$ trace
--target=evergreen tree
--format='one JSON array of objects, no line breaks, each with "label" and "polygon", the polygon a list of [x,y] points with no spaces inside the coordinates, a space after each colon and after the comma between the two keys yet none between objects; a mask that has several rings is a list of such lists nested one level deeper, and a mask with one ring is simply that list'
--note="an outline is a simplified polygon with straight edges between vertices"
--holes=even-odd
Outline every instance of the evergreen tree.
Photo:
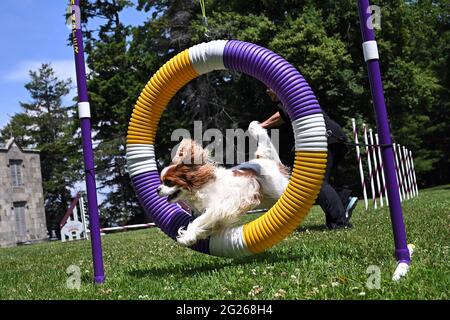
[{"label": "evergreen tree", "polygon": [[50,64],[42,64],[38,71],[30,71],[31,81],[24,86],[30,92],[31,102],[20,102],[23,112],[15,114],[10,121],[1,131],[1,136],[5,139],[11,134],[15,137],[20,145],[24,147],[31,147],[40,150],[40,154],[47,225],[49,229],[59,229],[59,222],[67,209],[71,199],[70,190],[75,182],[80,179],[80,169],[79,165],[81,156],[79,149],[79,141],[74,137],[77,124],[72,118],[73,112],[72,108],[67,108],[62,105],[62,98],[69,93],[71,80],[58,80]]},{"label": "evergreen tree", "polygon": [[145,216],[137,201],[129,176],[126,171],[125,148],[127,125],[135,99],[140,89],[140,83],[134,86],[135,70],[129,60],[128,48],[129,44],[127,39],[131,34],[130,27],[122,24],[120,14],[122,10],[132,5],[131,1],[123,0],[115,0],[113,1],[94,1],[86,4],[84,12],[89,19],[97,18],[104,20],[97,32],[87,30],[85,49],[88,55],[87,64],[91,72],[89,76],[88,87],[92,111],[92,125],[95,136],[96,146],[94,151],[95,155],[96,171],[99,190],[104,193],[105,198],[100,205],[101,218],[104,224],[124,224],[145,221]]},{"label": "evergreen tree", "polygon": [[[107,211],[110,218],[141,214],[123,164],[127,123],[136,99],[152,74],[177,53],[197,43],[217,39],[234,39],[252,42],[273,50],[284,57],[301,71],[313,89],[325,111],[351,134],[351,116],[376,128],[366,67],[361,48],[361,36],[356,2],[352,0],[320,1],[309,0],[295,1],[266,0],[253,2],[232,0],[206,0],[209,28],[209,38],[205,37],[205,29],[198,0],[139,0],[136,9],[149,13],[148,19],[137,27],[124,26],[119,18],[123,9],[133,4],[128,1],[85,1],[84,23],[94,18],[103,18],[104,22],[97,32],[87,30],[87,41],[88,64],[91,71],[88,85],[92,102],[94,127],[99,144],[96,151],[98,169],[105,168],[99,175],[101,183],[112,191],[103,205],[111,207]],[[419,182],[423,186],[449,182],[449,140],[446,134],[449,116],[449,11],[448,0],[426,1],[381,0],[372,2],[381,8],[381,30],[375,30],[380,50],[382,74],[389,117],[394,140],[409,147],[414,152]],[[182,88],[170,102],[160,122],[156,146],[157,155],[163,165],[168,162],[171,149],[176,143],[170,140],[171,132],[177,128],[192,129],[193,120],[202,120],[204,129],[212,126],[224,132],[227,128],[246,127],[251,120],[263,120],[277,109],[266,95],[264,85],[245,75],[236,72],[220,71],[201,76]],[[349,152],[343,181],[355,188],[359,186],[353,153]],[[281,137],[281,152],[285,162],[291,160],[292,138]]]}]

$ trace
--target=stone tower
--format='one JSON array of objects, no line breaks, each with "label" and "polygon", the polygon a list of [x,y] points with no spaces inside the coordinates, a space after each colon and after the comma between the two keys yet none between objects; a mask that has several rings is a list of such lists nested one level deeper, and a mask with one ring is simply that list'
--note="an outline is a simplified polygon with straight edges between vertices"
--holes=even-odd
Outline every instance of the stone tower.
[{"label": "stone tower", "polygon": [[47,239],[47,233],[41,172],[40,158],[38,150],[26,149],[20,147],[12,137],[5,145],[0,145],[0,247],[14,246],[18,244],[42,241]]}]

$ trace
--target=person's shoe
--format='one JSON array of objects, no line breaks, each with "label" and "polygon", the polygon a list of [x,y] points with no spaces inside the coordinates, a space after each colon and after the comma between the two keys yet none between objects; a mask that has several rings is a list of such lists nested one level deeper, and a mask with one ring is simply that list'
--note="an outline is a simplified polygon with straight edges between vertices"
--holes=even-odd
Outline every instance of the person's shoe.
[{"label": "person's shoe", "polygon": [[357,205],[358,201],[358,198],[356,197],[350,197],[345,210],[345,217],[347,221],[349,221],[352,215],[353,210],[354,210]]},{"label": "person's shoe", "polygon": [[351,229],[353,228],[353,225],[347,220],[345,223],[333,224],[329,227],[328,227],[330,231],[333,230]]}]

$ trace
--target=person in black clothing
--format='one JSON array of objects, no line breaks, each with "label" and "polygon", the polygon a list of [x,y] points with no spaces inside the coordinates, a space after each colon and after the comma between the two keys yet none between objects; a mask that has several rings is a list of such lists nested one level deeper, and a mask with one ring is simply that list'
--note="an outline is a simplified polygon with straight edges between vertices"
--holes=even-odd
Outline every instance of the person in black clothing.
[{"label": "person in black clothing", "polygon": [[[352,224],[349,222],[353,209],[356,207],[358,198],[351,196],[351,190],[343,188],[338,190],[330,184],[329,178],[332,171],[335,172],[339,163],[344,157],[347,151],[347,145],[346,147],[347,138],[341,127],[335,121],[331,120],[327,114],[323,112],[327,133],[328,151],[326,171],[324,178],[323,184],[316,202],[320,205],[326,216],[326,225],[328,229],[351,228]],[[278,103],[278,111],[268,119],[261,123],[262,127],[267,129],[279,126],[285,123],[291,123],[276,95],[269,87],[266,92],[273,101]]]}]

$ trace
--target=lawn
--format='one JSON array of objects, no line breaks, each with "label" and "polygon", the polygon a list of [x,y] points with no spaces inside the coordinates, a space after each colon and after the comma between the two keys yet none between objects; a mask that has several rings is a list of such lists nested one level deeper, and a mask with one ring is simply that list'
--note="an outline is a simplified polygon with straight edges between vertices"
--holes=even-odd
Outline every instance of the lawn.
[{"label": "lawn", "polygon": [[[66,243],[56,242],[0,249],[0,299],[267,299],[448,299],[450,295],[450,261],[449,257],[450,233],[450,185],[420,191],[420,197],[403,202],[404,214],[409,242],[415,244],[416,248],[410,273],[400,282],[390,281],[396,264],[393,254],[393,241],[388,209],[364,211],[362,201],[355,210],[353,218],[354,229],[329,232],[323,229],[324,216],[319,207],[314,207],[306,220],[300,228],[275,247],[262,254],[235,260],[208,256],[180,247],[157,228],[107,235],[102,238],[107,281],[102,285],[92,285],[90,242],[86,241]],[[68,277],[66,270],[71,265],[79,267],[81,272],[81,288],[69,289],[66,284]],[[381,272],[381,282],[378,289],[369,289],[366,285],[369,275],[366,271],[371,266],[377,266]]]}]

